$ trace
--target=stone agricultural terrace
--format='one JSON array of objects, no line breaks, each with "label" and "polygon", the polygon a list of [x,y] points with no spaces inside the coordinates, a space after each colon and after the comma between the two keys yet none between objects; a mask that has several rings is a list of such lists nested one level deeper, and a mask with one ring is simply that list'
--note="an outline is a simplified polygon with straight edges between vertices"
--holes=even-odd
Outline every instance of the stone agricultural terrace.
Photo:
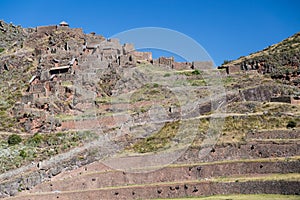
[{"label": "stone agricultural terrace", "polygon": [[[173,57],[165,57],[153,58],[151,52],[142,52],[136,51],[133,44],[121,44],[117,38],[107,39],[100,35],[93,33],[85,34],[81,28],[73,28],[64,20],[59,25],[41,26],[34,28],[24,28],[0,21],[0,194],[0,198],[20,200],[62,199],[150,199],[199,198],[205,196],[237,194],[280,195],[296,198],[300,196],[300,111],[299,98],[300,90],[297,84],[298,72],[282,75],[280,70],[287,68],[294,69],[298,63],[287,61],[293,57],[283,55],[282,45],[288,45],[284,41],[259,53],[257,58],[252,55],[214,69],[211,61],[176,62]],[[12,136],[21,138],[14,144],[8,139]],[[294,50],[293,59],[299,58],[299,51]],[[280,49],[278,55],[274,49]],[[222,196],[225,200],[231,197]]]}]

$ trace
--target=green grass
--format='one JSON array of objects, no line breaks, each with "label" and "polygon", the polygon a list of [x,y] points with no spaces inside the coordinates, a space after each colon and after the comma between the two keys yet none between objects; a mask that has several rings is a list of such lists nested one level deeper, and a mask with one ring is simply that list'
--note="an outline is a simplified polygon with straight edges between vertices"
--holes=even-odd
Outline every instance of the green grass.
[{"label": "green grass", "polygon": [[[134,92],[130,97],[130,103],[134,105],[134,104],[138,102],[141,103],[145,102],[147,104],[147,103],[151,106],[154,104],[158,104],[162,105],[165,109],[168,109],[170,105],[171,106],[177,106],[179,105],[179,101],[174,93],[169,89],[156,83],[152,83],[154,84],[146,84]],[[145,108],[147,108],[147,105],[142,105]],[[142,107],[139,104],[138,107]]]},{"label": "green grass", "polygon": [[177,74],[181,75],[190,76],[197,75],[201,75],[204,73],[197,69],[194,70],[180,70],[176,72]]},{"label": "green grass", "polygon": [[134,102],[143,101],[158,100],[165,99],[165,95],[168,91],[156,83],[152,84],[147,84],[140,88],[131,95],[131,97],[130,101],[134,103]]},{"label": "green grass", "polygon": [[30,71],[28,71],[26,67],[23,68],[21,67],[17,68],[15,68],[8,70],[10,71],[5,71],[0,74],[0,126],[0,130],[5,130],[3,131],[11,130],[14,128],[20,128],[15,117],[11,117],[11,113],[12,109],[16,102],[21,100],[22,95],[22,91],[24,91],[27,87],[28,81],[31,77]]},{"label": "green grass", "polygon": [[224,76],[220,82],[221,83],[222,83],[225,88],[229,90],[234,89],[234,90],[238,88],[239,90],[240,88],[244,89],[256,86],[262,85],[263,83],[270,84],[275,83],[275,81],[270,78],[269,78],[266,76],[261,76],[250,74],[242,74],[238,76],[232,75],[225,77]]},{"label": "green grass", "polygon": [[194,79],[192,80],[188,80],[188,82],[189,82],[191,86],[206,86],[207,84],[205,80],[203,79],[195,79],[197,80]]},{"label": "green grass", "polygon": [[[192,197],[182,198],[168,199],[171,200],[299,200],[299,196],[295,195],[288,195],[270,194],[233,194],[229,195],[218,195],[203,197]],[[158,200],[164,200],[162,199],[155,199]]]},{"label": "green grass", "polygon": [[71,86],[73,86],[73,83],[70,81],[63,81],[61,84],[61,85],[66,87]]},{"label": "green grass", "polygon": [[61,153],[65,152],[70,149],[82,145],[86,141],[97,139],[97,135],[91,132],[63,132],[47,134],[36,134],[32,136],[23,139],[23,141],[19,144],[9,145],[6,140],[0,140],[0,174],[11,169],[17,168],[30,162],[35,161],[39,161],[47,159],[52,156]]},{"label": "green grass", "polygon": [[297,117],[285,115],[280,116],[272,115],[250,115],[246,116],[238,116],[226,117],[225,124],[223,128],[223,131],[228,132],[240,132],[238,131],[246,132],[253,129],[260,129],[258,130],[266,129],[270,130],[275,129],[286,128],[286,127],[290,120],[294,120],[299,123],[299,118]]},{"label": "green grass", "polygon": [[228,105],[227,104],[226,111],[228,113],[250,113],[261,112],[267,111],[270,115],[274,114],[278,114],[283,113],[281,114],[287,113],[291,113],[296,114],[300,113],[300,106],[286,103],[274,102],[263,102],[251,101],[247,101],[245,102],[234,102]]},{"label": "green grass", "polygon": [[178,131],[180,124],[179,120],[174,122],[169,122],[165,124],[165,125],[159,132],[155,133],[148,137],[137,142],[131,146],[126,149],[128,150],[132,150],[135,152],[140,153],[144,153],[155,152],[168,147],[168,145],[171,141],[176,135]]},{"label": "green grass", "polygon": [[233,84],[235,80],[233,80],[235,79],[230,76],[228,76],[224,78],[223,77],[222,81],[224,85],[228,85]]},{"label": "green grass", "polygon": [[106,104],[107,103],[111,103],[112,102],[112,98],[107,96],[105,97],[96,97],[95,100],[96,103]]},{"label": "green grass", "polygon": [[[246,138],[246,134],[250,131],[259,130],[288,130],[287,125],[291,120],[296,121],[298,126],[300,123],[300,117],[281,114],[282,115],[277,115],[275,111],[275,113],[269,112],[271,113],[265,115],[260,113],[251,115],[229,116],[225,117],[224,123],[221,129],[222,136],[218,140],[217,144],[242,144],[247,142]],[[128,146],[127,150],[137,153],[146,153],[155,152],[166,149],[169,147],[168,145],[177,134],[180,123],[184,123],[186,122],[175,121],[177,122],[166,123],[164,127],[159,131],[146,138],[136,141],[129,147]],[[202,145],[206,134],[209,129],[214,127],[210,127],[210,120],[209,115],[205,118],[198,119],[194,122],[199,124],[198,129],[198,134],[195,139],[191,145],[191,147],[197,147]],[[277,142],[286,142],[283,140],[277,140]]]},{"label": "green grass", "polygon": [[229,116],[225,118],[225,122],[223,126],[222,132],[222,136],[218,142],[219,144],[226,143],[242,143],[246,142],[245,140],[245,136],[249,131],[262,130],[271,130],[282,129],[287,130],[286,125],[292,120],[296,121],[299,125],[299,117],[290,116],[286,115],[275,115],[271,114],[267,115],[259,114],[260,115]]},{"label": "green grass", "polygon": [[290,173],[288,174],[265,174],[261,176],[246,176],[244,175],[232,177],[220,177],[212,178],[211,180],[215,182],[238,182],[257,181],[277,181],[281,180],[290,181],[299,181],[300,179],[300,174],[298,173]]}]

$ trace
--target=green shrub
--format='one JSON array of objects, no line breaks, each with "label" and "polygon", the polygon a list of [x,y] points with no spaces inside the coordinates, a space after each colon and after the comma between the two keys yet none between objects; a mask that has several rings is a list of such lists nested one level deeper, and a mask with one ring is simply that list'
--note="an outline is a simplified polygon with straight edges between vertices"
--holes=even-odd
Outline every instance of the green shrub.
[{"label": "green shrub", "polygon": [[224,60],[222,65],[225,65],[231,62],[231,60]]},{"label": "green shrub", "polygon": [[2,53],[5,49],[0,47],[0,53]]},{"label": "green shrub", "polygon": [[42,141],[43,140],[43,136],[37,133],[32,136],[32,137],[28,139],[27,143],[30,145],[35,146],[39,145]]},{"label": "green shrub", "polygon": [[196,75],[200,75],[202,73],[197,69],[191,72],[193,73],[191,74]]},{"label": "green shrub", "polygon": [[25,150],[21,150],[19,155],[23,158],[23,159],[27,157],[27,154]]},{"label": "green shrub", "polygon": [[292,128],[296,127],[297,124],[296,121],[292,120],[290,120],[287,125],[286,127],[288,128]]},{"label": "green shrub", "polygon": [[13,134],[9,136],[7,141],[9,145],[14,145],[18,144],[22,142],[22,140],[20,136],[16,134]]}]

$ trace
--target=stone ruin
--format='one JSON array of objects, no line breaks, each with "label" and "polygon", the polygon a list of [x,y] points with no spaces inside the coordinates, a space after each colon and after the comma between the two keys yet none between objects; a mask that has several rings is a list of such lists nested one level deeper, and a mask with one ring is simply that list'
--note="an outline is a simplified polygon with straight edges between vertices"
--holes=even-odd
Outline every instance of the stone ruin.
[{"label": "stone ruin", "polygon": [[[30,30],[31,34],[23,43],[23,47],[34,49],[31,60],[37,60],[37,70],[33,73],[31,78],[28,82],[28,87],[22,96],[22,100],[15,105],[14,113],[24,131],[33,133],[40,132],[50,132],[60,130],[61,122],[57,116],[59,114],[73,114],[77,112],[76,110],[85,109],[84,99],[80,99],[79,88],[75,85],[85,85],[86,89],[97,93],[97,96],[105,96],[102,91],[97,90],[97,84],[106,83],[113,84],[116,79],[112,72],[120,68],[125,68],[134,67],[141,63],[151,64],[178,70],[200,68],[205,65],[213,66],[210,62],[200,62],[196,63],[186,62],[176,62],[173,57],[168,58],[164,57],[153,59],[151,52],[140,52],[135,50],[133,44],[120,44],[119,40],[114,38],[108,39],[94,33],[84,34],[81,28],[70,28],[67,23],[63,22],[59,25],[45,26],[40,26]],[[107,76],[104,81],[101,78],[106,70]],[[73,102],[74,96],[78,97],[77,102]],[[105,91],[104,92],[109,93],[112,91]]]},{"label": "stone ruin", "polygon": [[[149,52],[136,52],[132,44],[121,45],[118,40],[114,39],[107,40],[100,36],[93,34],[83,34],[81,29],[73,29],[63,23],[65,25],[40,27],[31,30],[33,37],[26,39],[23,46],[34,49],[29,58],[37,62],[37,68],[28,81],[28,88],[23,93],[21,101],[17,103],[12,111],[27,132],[44,132],[60,130],[62,126],[61,120],[54,117],[60,114],[70,114],[75,113],[80,109],[84,109],[85,100],[81,95],[77,85],[83,86],[87,89],[96,92],[99,96],[104,91],[97,91],[95,84],[95,79],[100,77],[104,71],[124,69],[136,66],[140,63],[154,64],[163,67],[175,69],[200,69],[212,66],[212,62],[185,62],[181,63],[175,62],[174,58],[161,58],[154,60]],[[209,165],[205,164],[197,166],[199,149],[191,148],[176,162],[193,164],[164,168],[157,173],[149,174],[128,174],[119,171],[115,172],[100,173],[96,175],[91,173],[86,179],[79,177],[85,184],[104,183],[103,187],[116,185],[115,179],[120,180],[121,186],[126,185],[128,181],[132,181],[133,187],[113,188],[102,190],[92,190],[84,191],[80,194],[84,199],[88,195],[93,198],[105,197],[109,199],[115,198],[126,199],[181,197],[233,193],[257,193],[259,187],[261,193],[276,193],[299,194],[299,183],[294,181],[270,181],[230,182],[222,183],[206,181],[206,178],[233,175],[275,173],[286,173],[299,172],[299,159],[295,161],[288,160],[293,156],[299,155],[299,142],[293,142],[280,143],[272,141],[252,141],[252,139],[270,138],[291,139],[298,138],[299,133],[292,130],[285,132],[279,129],[278,133],[260,132],[247,133],[245,141],[249,138],[249,142],[238,145],[233,144],[225,145],[216,145],[205,159],[206,162],[216,162]],[[62,172],[65,168],[74,169],[94,161],[97,156],[93,154],[83,154],[86,158],[76,155],[68,160],[39,168],[23,173],[17,173],[21,176],[11,181],[2,182],[0,196],[15,195],[19,190],[26,190]],[[78,194],[70,192],[60,193],[51,189],[57,185],[47,182],[50,188],[49,193],[29,196],[30,199],[40,199],[42,195],[46,198],[78,198]],[[242,92],[248,102],[258,98],[255,94],[267,93],[260,96],[262,102],[273,93],[274,87],[255,90],[250,89]],[[145,187],[134,186],[137,182],[146,180],[153,184]],[[260,161],[254,159],[272,158],[282,157],[281,160]],[[109,74],[108,79],[102,79],[100,83],[114,79],[114,74]],[[256,162],[243,161],[231,162],[231,160],[246,159],[252,159]],[[174,181],[175,185],[166,183],[162,186],[161,181]],[[71,186],[81,183],[71,180],[73,184],[66,184]],[[83,184],[72,190],[83,189]],[[227,159],[229,163],[220,163]],[[73,102],[76,95],[78,102]],[[24,199],[23,195],[16,198]],[[289,97],[284,100],[292,101]],[[181,179],[183,183],[176,183]]]}]

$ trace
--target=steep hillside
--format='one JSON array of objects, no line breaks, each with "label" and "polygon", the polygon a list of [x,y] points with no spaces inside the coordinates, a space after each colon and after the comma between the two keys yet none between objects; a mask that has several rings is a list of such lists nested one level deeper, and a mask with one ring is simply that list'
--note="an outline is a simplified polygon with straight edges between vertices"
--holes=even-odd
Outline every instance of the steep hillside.
[{"label": "steep hillside", "polygon": [[0,20],[0,53],[6,50],[8,50],[14,47],[20,47],[26,36],[30,30],[31,29],[23,29],[22,27],[13,25],[14,24],[8,24],[3,21]]},{"label": "steep hillside", "polygon": [[251,54],[247,56],[243,56],[238,59],[225,64],[222,66],[229,66],[233,68],[237,68],[244,71],[251,70],[256,70],[261,73],[269,74],[274,79],[281,80],[284,84],[298,85],[299,81],[298,77],[300,73],[299,69],[300,65],[300,33],[297,33],[292,36],[288,38],[277,44],[272,45],[260,51]]},{"label": "steep hillside", "polygon": [[276,44],[270,46],[260,51],[251,54],[247,56],[243,56],[236,60],[230,62],[225,65],[229,65],[240,64],[246,61],[251,61],[255,62],[257,61],[259,62],[264,60],[266,62],[275,67],[282,66],[291,66],[299,64],[300,39],[300,32],[299,32],[288,38]]},{"label": "steep hillside", "polygon": [[[268,194],[299,195],[300,143],[300,102],[298,96],[300,89],[293,82],[299,75],[288,70],[297,70],[299,66],[299,33],[277,44],[223,66],[228,71],[215,69],[205,70],[211,62],[201,61],[179,63],[170,58],[152,59],[151,52],[137,52],[132,44],[120,44],[117,38],[107,39],[94,33],[86,34],[79,28],[72,28],[65,24],[24,28],[0,21],[0,197],[17,196],[12,199],[144,199],[206,196],[220,194]],[[284,73],[279,81],[274,79],[282,70]]]}]

